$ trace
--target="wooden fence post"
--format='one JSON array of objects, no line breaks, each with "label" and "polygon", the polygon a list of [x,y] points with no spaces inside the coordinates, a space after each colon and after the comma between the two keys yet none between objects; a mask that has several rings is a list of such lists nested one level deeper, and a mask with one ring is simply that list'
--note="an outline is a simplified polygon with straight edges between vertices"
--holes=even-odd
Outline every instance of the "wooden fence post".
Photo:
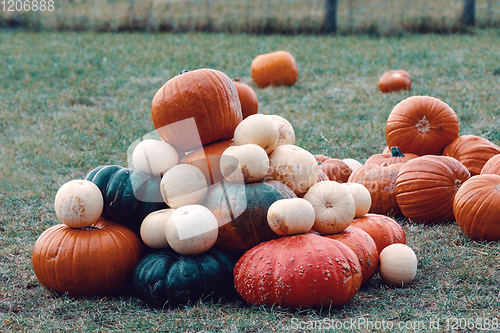
[{"label": "wooden fence post", "polygon": [[338,0],[325,0],[325,20],[324,24],[325,30],[328,33],[336,33],[337,31],[337,16]]},{"label": "wooden fence post", "polygon": [[474,26],[475,24],[475,0],[463,0],[463,21],[464,25],[469,26]]}]

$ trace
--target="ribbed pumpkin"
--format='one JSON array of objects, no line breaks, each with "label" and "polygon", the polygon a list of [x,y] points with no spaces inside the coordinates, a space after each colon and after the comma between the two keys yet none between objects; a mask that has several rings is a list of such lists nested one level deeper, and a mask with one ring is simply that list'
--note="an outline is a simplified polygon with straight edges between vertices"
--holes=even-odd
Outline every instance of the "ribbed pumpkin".
[{"label": "ribbed pumpkin", "polygon": [[475,240],[496,241],[500,240],[500,175],[492,174],[485,174],[472,177],[463,184],[458,191],[455,196],[453,204],[453,210],[456,221],[460,228],[470,237]]},{"label": "ribbed pumpkin", "polygon": [[288,236],[260,244],[246,252],[237,262],[234,269],[234,282],[236,289],[242,298],[250,304],[255,305],[278,306],[296,308],[320,308],[339,307],[349,302],[359,290],[362,280],[360,263],[355,253],[346,245],[338,241],[330,239],[311,233],[299,234],[301,235]]},{"label": "ribbed pumpkin", "polygon": [[354,219],[351,226],[357,227],[365,231],[372,237],[376,244],[377,248],[379,254],[387,246],[391,244],[398,243],[406,244],[406,237],[403,228],[393,219],[384,215],[374,214],[367,214],[363,217]]},{"label": "ribbed pumpkin", "polygon": [[453,157],[459,161],[468,169],[472,176],[480,174],[483,167],[490,158],[500,153],[500,147],[485,138],[473,135],[462,135],[444,148],[443,155]]},{"label": "ribbed pumpkin", "polygon": [[395,190],[397,202],[404,216],[416,222],[423,223],[436,223],[448,221],[454,219],[453,212],[453,200],[456,193],[460,187],[466,180],[470,178],[470,174],[466,167],[457,160],[453,158],[445,156],[437,156],[429,155],[419,157],[403,164],[397,177]]},{"label": "ribbed pumpkin", "polygon": [[232,81],[226,74],[214,69],[203,68],[191,71],[184,71],[167,81],[156,93],[152,102],[152,118],[154,126],[160,137],[180,150],[187,151],[224,139],[231,139],[237,125],[242,119],[241,105],[239,100],[238,93]]},{"label": "ribbed pumpkin", "polygon": [[341,233],[330,235],[325,235],[325,237],[339,241],[350,247],[357,256],[361,266],[362,274],[362,283],[366,282],[377,272],[379,260],[379,255],[376,243],[368,233],[360,228],[350,225]]},{"label": "ribbed pumpkin", "polygon": [[329,180],[336,181],[342,183],[347,182],[353,170],[351,168],[348,164],[340,159],[333,158],[320,154],[314,155],[314,156],[318,162],[319,168],[320,170],[324,171],[327,176]]},{"label": "ribbed pumpkin", "polygon": [[93,296],[107,296],[117,294],[130,280],[135,266],[141,257],[141,242],[138,236],[125,226],[107,220],[101,219],[90,227],[79,229],[69,227],[63,224],[53,226],[41,233],[34,246],[32,260],[34,271],[38,279],[43,286],[60,294],[66,294],[72,297]]},{"label": "ribbed pumpkin", "polygon": [[492,157],[486,162],[481,171],[481,174],[495,174],[500,175],[500,154],[499,154]]},{"label": "ribbed pumpkin", "polygon": [[242,82],[238,79],[234,79],[233,82],[236,88],[241,105],[242,117],[244,119],[250,115],[258,113],[258,98],[254,90],[248,85]]},{"label": "ribbed pumpkin", "polygon": [[228,254],[218,249],[213,248],[205,252],[197,255],[181,255],[170,249],[152,253],[144,257],[137,265],[133,273],[133,279],[136,296],[156,307],[175,306],[195,302],[204,297],[216,298],[225,296],[230,297],[235,296],[233,281],[233,268],[236,260]]},{"label": "ribbed pumpkin", "polygon": [[262,242],[274,239],[278,237],[269,226],[267,220],[267,212],[272,203],[278,200],[286,198],[284,194],[274,186],[263,182],[259,182],[247,184],[235,184],[227,182],[223,182],[212,189],[208,194],[206,198],[205,205],[217,218],[219,225],[219,231],[216,246],[225,250],[232,251],[245,251]]},{"label": "ribbed pumpkin", "polygon": [[396,215],[400,213],[400,209],[397,203],[395,189],[396,179],[401,167],[402,167],[403,163],[398,163],[385,166],[373,164],[365,164],[350,175],[348,182],[361,184],[365,186],[370,193],[372,201],[369,212],[371,213],[387,215]]},{"label": "ribbed pumpkin", "polygon": [[410,75],[407,71],[403,70],[391,70],[386,72],[379,78],[378,87],[381,92],[386,93],[398,91],[403,90],[410,90],[411,88],[412,80]]},{"label": "ribbed pumpkin", "polygon": [[231,146],[235,146],[233,140],[222,140],[204,146],[197,149],[185,156],[180,163],[185,164],[190,164],[195,166],[201,170],[205,176],[208,186],[222,181],[223,177],[220,171],[220,160],[221,156],[226,149]]},{"label": "ribbed pumpkin", "polygon": [[282,50],[259,55],[252,60],[251,67],[251,76],[258,87],[263,88],[268,86],[293,85],[296,83],[298,76],[297,64],[292,54],[286,51]]},{"label": "ribbed pumpkin", "polygon": [[115,165],[109,165],[105,166],[99,166],[88,173],[85,179],[91,181],[99,187],[104,199],[104,204],[102,216],[129,227],[138,234],[142,222],[147,215],[154,211],[168,208],[163,199],[160,192],[160,177],[145,174]]},{"label": "ribbed pumpkin", "polygon": [[441,100],[428,96],[412,96],[402,101],[395,106],[387,119],[385,133],[388,147],[397,146],[405,153],[413,153],[419,155],[423,155],[432,154],[437,155],[441,154],[445,146],[449,144],[459,136],[459,124],[457,116],[450,106]]},{"label": "ribbed pumpkin", "polygon": [[419,157],[420,156],[415,154],[409,153],[403,154],[398,147],[391,147],[390,151],[389,153],[375,154],[369,157],[365,162],[365,164],[369,164],[384,165],[384,166],[398,163],[404,163],[413,158]]}]

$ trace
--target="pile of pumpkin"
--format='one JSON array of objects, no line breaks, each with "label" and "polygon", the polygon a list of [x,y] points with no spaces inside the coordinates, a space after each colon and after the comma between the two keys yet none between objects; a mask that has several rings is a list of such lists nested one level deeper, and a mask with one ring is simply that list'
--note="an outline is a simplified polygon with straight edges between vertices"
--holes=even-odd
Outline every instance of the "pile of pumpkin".
[{"label": "pile of pumpkin", "polygon": [[[371,156],[364,165],[353,159],[342,160],[312,153],[295,145],[294,128],[281,116],[258,114],[256,93],[248,86],[234,81],[218,70],[200,69],[183,72],[166,82],[153,97],[152,119],[160,140],[142,140],[132,152],[133,170],[114,165],[98,167],[88,173],[85,180],[73,180],[63,185],[55,196],[55,212],[62,224],[51,227],[38,238],[33,251],[33,266],[39,282],[48,289],[74,296],[115,295],[130,285],[138,297],[156,306],[184,304],[205,297],[232,297],[238,295],[248,303],[300,308],[319,308],[346,304],[377,271],[387,284],[401,286],[411,283],[416,274],[417,258],[407,245],[404,230],[388,214],[401,215],[418,222],[431,223],[453,219],[454,208],[460,226],[475,239],[500,238],[498,223],[492,219],[499,214],[498,205],[487,206],[488,200],[497,200],[500,195],[500,175],[470,176],[466,160],[459,160],[469,152],[468,145],[474,139],[491,152],[499,147],[482,139],[458,136],[458,121],[453,111],[444,103],[431,97],[412,96],[394,108],[387,122],[387,142],[393,152]],[[259,87],[295,83],[297,72],[295,61],[288,52],[270,56],[285,67],[271,73],[259,66],[259,55],[252,64],[252,76]],[[498,160],[491,159],[491,165],[498,167]]]}]

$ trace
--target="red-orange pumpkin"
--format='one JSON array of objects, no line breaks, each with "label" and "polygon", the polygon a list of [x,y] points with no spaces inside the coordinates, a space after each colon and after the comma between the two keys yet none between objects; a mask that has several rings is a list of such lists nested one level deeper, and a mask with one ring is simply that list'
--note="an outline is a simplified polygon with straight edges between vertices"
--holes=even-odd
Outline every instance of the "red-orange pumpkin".
[{"label": "red-orange pumpkin", "polygon": [[443,150],[443,155],[453,157],[459,161],[468,169],[472,176],[480,174],[483,167],[490,158],[500,153],[500,147],[485,138],[473,135],[463,135],[456,139]]},{"label": "red-orange pumpkin", "polygon": [[259,55],[255,58],[253,60],[251,64],[251,76],[258,87],[263,88],[271,85],[275,86],[286,85],[293,85],[296,83],[298,76],[298,71],[295,59],[290,52],[280,50],[273,52]]},{"label": "red-orange pumpkin", "polygon": [[410,90],[411,88],[412,80],[410,75],[407,71],[403,70],[391,70],[386,72],[379,78],[378,87],[381,92],[386,93],[403,90]]},{"label": "red-orange pumpkin", "polygon": [[319,168],[321,170],[326,174],[329,180],[336,181],[340,183],[348,182],[349,177],[353,171],[349,165],[345,162],[340,159],[333,158],[320,154],[314,155],[314,156],[318,162]]},{"label": "red-orange pumpkin", "polygon": [[369,157],[365,162],[365,164],[371,164],[384,165],[384,166],[392,164],[400,163],[404,163],[413,158],[419,157],[420,156],[415,154],[409,153],[403,154],[398,147],[391,147],[390,151],[389,153],[375,154]]},{"label": "red-orange pumpkin", "polygon": [[403,228],[393,219],[384,215],[374,214],[367,214],[363,217],[354,219],[351,225],[362,229],[370,235],[376,243],[377,249],[379,254],[386,246],[396,243],[406,244],[406,237]]},{"label": "red-orange pumpkin", "polygon": [[324,237],[337,240],[350,247],[356,254],[360,263],[362,272],[362,283],[366,282],[377,272],[379,260],[377,245],[371,236],[365,231],[355,226],[350,225],[341,233],[330,235],[325,235]]},{"label": "red-orange pumpkin", "polygon": [[453,158],[445,156],[426,155],[409,161],[403,164],[397,177],[395,190],[397,202],[404,216],[416,222],[423,223],[438,223],[453,220],[453,200],[456,193],[460,187],[466,180],[470,178],[470,174],[466,167],[457,160]]},{"label": "red-orange pumpkin", "polygon": [[495,174],[500,175],[500,154],[498,154],[492,157],[486,162],[481,171],[481,174]]},{"label": "red-orange pumpkin", "polygon": [[369,212],[371,213],[387,215],[396,215],[400,213],[400,209],[397,203],[395,189],[396,178],[403,163],[398,163],[385,166],[373,164],[365,164],[361,167],[352,173],[348,180],[348,182],[358,183],[363,185],[370,191],[372,203]]},{"label": "red-orange pumpkin", "polygon": [[81,229],[71,228],[63,224],[56,225],[44,231],[37,240],[34,246],[32,260],[33,268],[38,279],[43,286],[60,294],[66,294],[72,297],[113,295],[119,292],[130,280],[135,266],[141,258],[141,242],[137,235],[125,226],[101,219],[90,227]]},{"label": "red-orange pumpkin", "polygon": [[500,175],[490,174],[473,176],[462,185],[456,194],[453,205],[453,211],[458,225],[468,236],[475,240],[496,241],[500,240]]},{"label": "red-orange pumpkin", "polygon": [[360,263],[355,253],[346,245],[338,241],[330,239],[311,233],[299,234],[301,235],[288,236],[260,244],[246,252],[237,262],[234,269],[234,278],[235,288],[243,299],[250,304],[255,304],[296,308],[325,308],[342,306],[350,301],[360,289],[362,279]]},{"label": "red-orange pumpkin", "polygon": [[223,178],[220,168],[220,160],[223,153],[228,147],[236,145],[232,140],[221,140],[199,148],[190,153],[183,158],[180,163],[193,165],[197,167],[202,171],[206,178],[208,186],[220,182]]},{"label": "red-orange pumpkin", "polygon": [[402,101],[395,106],[388,117],[386,124],[386,142],[389,147],[398,146],[404,153],[413,153],[419,155],[423,155],[432,154],[437,155],[441,154],[445,146],[449,144],[459,136],[459,124],[457,116],[450,106],[442,101],[433,97],[427,96],[412,96]]},{"label": "red-orange pumpkin", "polygon": [[242,115],[243,119],[244,119],[250,115],[258,113],[258,98],[254,90],[248,85],[239,81],[239,79],[234,79],[233,82],[237,90],[239,99],[241,104]]},{"label": "red-orange pumpkin", "polygon": [[183,72],[167,81],[156,93],[152,102],[152,119],[155,128],[162,139],[183,151],[188,151],[220,140],[233,138],[235,128],[242,119],[241,106],[236,89],[231,79],[225,74],[217,70],[204,68],[191,71]]}]

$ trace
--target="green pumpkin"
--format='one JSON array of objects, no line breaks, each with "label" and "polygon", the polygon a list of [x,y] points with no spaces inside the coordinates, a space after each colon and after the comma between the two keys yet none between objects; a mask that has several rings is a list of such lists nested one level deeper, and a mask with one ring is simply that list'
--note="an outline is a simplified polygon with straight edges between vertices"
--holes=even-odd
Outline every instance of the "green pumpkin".
[{"label": "green pumpkin", "polygon": [[144,218],[150,213],[157,210],[168,208],[161,195],[160,188],[160,178],[148,175],[116,165],[110,165],[108,166],[100,166],[89,172],[85,179],[93,182],[100,189],[104,199],[103,217],[108,218],[118,223],[128,226],[137,233]]},{"label": "green pumpkin", "polygon": [[237,259],[219,249],[213,248],[205,252],[195,255],[181,255],[170,249],[152,253],[143,257],[134,270],[133,277],[134,289],[137,297],[157,307],[182,305],[191,302],[195,302],[204,297],[215,299],[225,297],[230,299],[237,297],[233,281],[233,269]]},{"label": "green pumpkin", "polygon": [[235,184],[224,182],[214,187],[208,194],[205,201],[205,205],[217,217],[219,224],[219,232],[216,246],[225,250],[232,251],[245,251],[253,247],[262,242],[268,241],[279,237],[269,226],[267,220],[267,212],[270,206],[276,201],[287,197],[283,192],[274,185],[266,182],[260,182],[245,184]]}]

